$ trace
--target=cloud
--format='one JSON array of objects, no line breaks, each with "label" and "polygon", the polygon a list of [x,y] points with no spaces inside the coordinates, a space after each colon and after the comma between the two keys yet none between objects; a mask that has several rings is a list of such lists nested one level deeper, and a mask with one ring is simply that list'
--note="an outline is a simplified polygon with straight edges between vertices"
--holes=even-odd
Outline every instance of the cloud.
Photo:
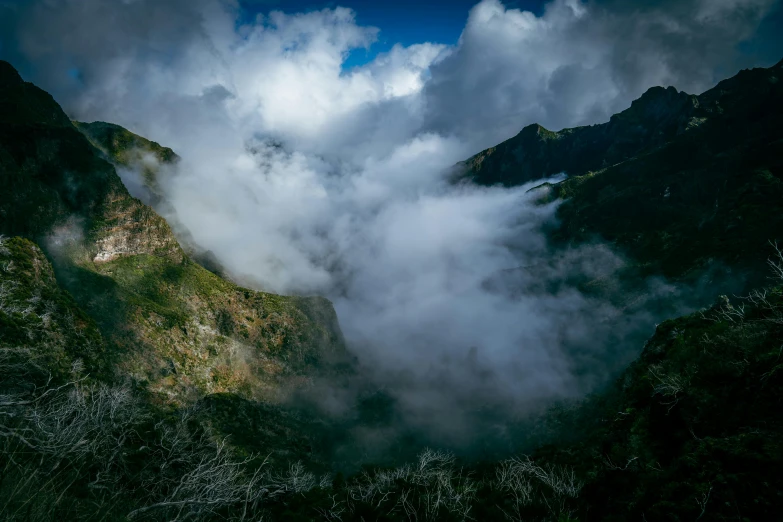
[{"label": "cloud", "polygon": [[481,147],[489,146],[508,137],[528,123],[536,122],[555,130],[566,127],[607,121],[610,115],[626,108],[649,87],[656,85],[672,86],[697,94],[712,86],[725,75],[734,74],[736,68],[772,64],[759,62],[759,57],[739,53],[736,46],[752,36],[761,22],[777,3],[773,0],[678,1],[660,0],[639,2],[562,0],[549,3],[540,18],[526,11],[506,8],[499,0],[484,0],[472,9],[457,48],[431,69],[432,80],[424,87],[429,109],[428,128],[440,132],[455,132]]},{"label": "cloud", "polygon": [[[285,293],[320,293],[333,299],[348,340],[367,374],[390,388],[411,421],[441,434],[447,426],[468,434],[477,407],[496,400],[515,412],[558,397],[578,396],[604,382],[640,347],[639,340],[649,333],[656,317],[643,304],[630,308],[606,296],[583,296],[570,279],[604,277],[623,262],[603,246],[569,250],[553,261],[540,227],[553,221],[555,205],[537,206],[528,186],[509,189],[450,186],[443,175],[451,165],[537,121],[554,128],[604,120],[653,84],[670,84],[697,91],[710,85],[720,64],[762,19],[772,3],[761,0],[650,2],[642,3],[554,0],[540,17],[487,0],[472,8],[458,44],[450,47],[434,42],[394,47],[365,66],[346,71],[341,67],[350,50],[371,44],[378,30],[357,25],[353,11],[341,7],[293,15],[276,12],[245,21],[238,4],[227,0],[40,1],[0,6],[0,51],[30,79],[52,93],[76,119],[112,121],[173,148],[183,158],[175,170],[161,173],[160,182],[170,207],[201,248],[212,251],[233,277],[254,287]],[[640,292],[649,302],[675,295],[677,290],[660,281],[649,281]],[[134,191],[142,191],[131,172],[121,172]]]},{"label": "cloud", "polygon": [[[359,159],[382,149],[384,153],[422,131],[457,136],[466,142],[467,154],[506,138],[534,120],[550,128],[596,123],[625,108],[649,86],[669,84],[696,94],[742,66],[771,65],[766,49],[775,47],[775,38],[755,42],[756,30],[780,6],[777,0],[647,0],[643,2],[552,0],[541,15],[506,7],[498,0],[483,0],[471,10],[459,41],[454,48],[430,42],[405,47],[398,45],[366,66],[343,72],[341,65],[352,49],[367,47],[377,39],[378,29],[357,25],[353,11],[341,7],[292,15],[274,11],[246,21],[239,4],[231,0],[100,2],[96,0],[33,0],[2,5],[0,52],[19,66],[26,76],[52,90],[76,117],[89,119],[107,116],[162,139],[175,132],[156,128],[146,116],[163,97],[200,96],[223,88],[235,122],[243,118],[252,130],[285,139],[296,149],[339,157],[352,154]],[[742,52],[740,43],[754,42]]]}]

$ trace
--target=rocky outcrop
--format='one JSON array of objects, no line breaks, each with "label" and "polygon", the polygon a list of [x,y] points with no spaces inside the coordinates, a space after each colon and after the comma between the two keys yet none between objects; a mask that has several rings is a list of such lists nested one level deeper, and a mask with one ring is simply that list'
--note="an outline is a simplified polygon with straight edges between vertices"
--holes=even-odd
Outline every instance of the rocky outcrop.
[{"label": "rocky outcrop", "polygon": [[[194,241],[191,233],[179,219],[176,210],[167,198],[161,186],[163,176],[172,175],[177,168],[180,159],[173,150],[136,134],[118,125],[99,121],[90,123],[74,122],[75,127],[101,152],[102,156],[119,170],[131,171],[137,196],[154,209],[156,213],[165,217],[167,224],[189,256],[211,271],[223,275],[223,269],[212,252],[202,250]],[[128,249],[128,244],[119,237],[119,245],[107,247],[103,254],[109,258],[115,257],[113,252],[120,252]]]},{"label": "rocky outcrop", "polygon": [[139,201],[124,194],[109,194],[105,200],[101,224],[93,228],[92,233],[95,246],[97,250],[92,259],[97,262],[104,262],[123,256],[145,254],[167,257],[176,261],[181,261],[184,255],[168,224],[150,208]]}]

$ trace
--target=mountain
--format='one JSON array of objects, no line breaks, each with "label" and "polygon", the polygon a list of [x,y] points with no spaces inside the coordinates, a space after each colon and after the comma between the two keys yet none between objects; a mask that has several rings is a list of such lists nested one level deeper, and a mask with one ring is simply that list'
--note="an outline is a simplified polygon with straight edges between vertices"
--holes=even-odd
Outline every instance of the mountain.
[{"label": "mountain", "polygon": [[783,122],[779,116],[783,111],[783,61],[770,68],[745,70],[698,96],[659,87],[651,88],[626,110],[612,117],[607,123],[552,132],[536,124],[524,128],[518,135],[459,164],[457,180],[485,185],[516,186],[564,172],[569,178],[559,183],[540,186],[549,190],[546,200],[565,199],[556,212],[560,224],[551,236],[558,243],[581,242],[597,237],[611,242],[649,273],[660,273],[673,278],[687,277],[719,263],[748,274],[762,274],[768,251],[767,242],[783,236]]},{"label": "mountain", "polygon": [[537,124],[528,125],[514,137],[494,147],[484,150],[462,163],[461,178],[485,185],[516,186],[557,173],[581,174],[616,164],[637,155],[646,149],[662,145],[674,137],[700,125],[698,97],[681,92],[672,87],[652,87],[623,112],[613,115],[607,123],[552,132]]},{"label": "mountain", "polygon": [[104,122],[95,122],[89,123],[73,121],[73,125],[98,149],[103,153],[103,157],[117,168],[134,169],[141,174],[144,191],[142,195],[148,204],[158,212],[162,210],[173,212],[166,204],[159,183],[158,176],[162,167],[176,164],[180,159],[173,150],[135,134],[118,125]]},{"label": "mountain", "polygon": [[[632,520],[637,519],[772,520],[783,503],[783,487],[777,471],[783,459],[783,423],[778,412],[783,390],[780,350],[783,333],[783,280],[775,270],[770,285],[734,302],[722,297],[711,309],[661,323],[639,357],[608,391],[584,405],[575,424],[584,436],[579,442],[548,446],[539,450],[539,459],[580,470],[587,479],[579,500],[580,520]],[[776,254],[772,261],[779,265],[783,259]]]},{"label": "mountain", "polygon": [[[76,304],[97,324],[106,347],[104,368],[118,378],[131,378],[158,396],[163,403],[190,404],[211,393],[231,392],[250,399],[278,400],[287,388],[301,386],[344,352],[342,337],[333,308],[327,300],[317,297],[287,297],[245,289],[221,278],[194,262],[181,248],[168,223],[151,208],[129,194],[109,159],[121,167],[139,159],[143,149],[152,152],[161,161],[175,161],[173,152],[109,124],[73,124],[49,94],[22,80],[8,62],[0,62],[0,234],[23,237],[38,244],[53,264],[57,284],[74,297]],[[97,148],[111,144],[111,149]]]}]

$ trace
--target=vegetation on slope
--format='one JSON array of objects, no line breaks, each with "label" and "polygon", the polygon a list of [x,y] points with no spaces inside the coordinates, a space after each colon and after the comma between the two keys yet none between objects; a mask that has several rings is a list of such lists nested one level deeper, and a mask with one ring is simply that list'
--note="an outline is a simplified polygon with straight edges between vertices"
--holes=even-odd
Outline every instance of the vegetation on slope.
[{"label": "vegetation on slope", "polygon": [[[171,149],[133,133],[118,125],[104,122],[73,122],[74,126],[87,137],[91,144],[101,151],[105,158],[116,167],[137,170],[142,178],[144,186],[148,191],[149,203],[157,211],[161,211],[160,206],[164,204],[164,200],[158,177],[162,166],[176,164],[180,159]],[[172,209],[166,208],[166,215],[172,214]]]},{"label": "vegetation on slope", "polygon": [[[228,417],[256,415],[229,396],[215,396],[206,403],[165,417],[148,407],[130,387],[86,387],[73,369],[70,382],[37,387],[17,385],[0,403],[3,478],[0,489],[3,516],[17,520],[85,519],[147,520],[243,520],[264,516],[272,520],[582,520],[773,520],[783,504],[778,472],[783,460],[783,423],[778,415],[783,384],[783,256],[771,263],[776,276],[772,286],[731,302],[724,298],[708,310],[660,324],[641,357],[618,380],[614,388],[566,412],[558,429],[572,434],[529,455],[492,464],[463,466],[450,454],[428,450],[410,464],[395,468],[370,468],[352,477],[316,475],[294,459],[303,453],[276,454],[276,464],[253,452],[241,457],[232,454],[211,429],[210,401],[223,402],[217,409]],[[248,433],[239,425],[236,436]]]},{"label": "vegetation on slope", "polygon": [[171,149],[133,133],[118,125],[104,122],[94,122],[90,123],[78,122],[73,122],[76,128],[88,137],[92,144],[101,150],[115,163],[125,166],[132,166],[135,162],[140,161],[145,154],[153,156],[159,163],[172,163],[178,160],[178,156]]},{"label": "vegetation on slope", "polygon": [[197,265],[182,251],[168,224],[148,206],[130,196],[109,160],[128,167],[145,154],[153,154],[158,161],[176,161],[175,153],[108,123],[78,124],[79,132],[49,95],[21,79],[8,63],[0,63],[0,104],[10,109],[0,115],[0,229],[0,233],[21,235],[38,242],[51,255],[59,281],[100,328],[115,378],[132,378],[164,401],[176,404],[193,403],[209,393],[239,393],[245,398],[279,400],[288,388],[303,385],[333,358],[342,354],[342,339],[331,303],[321,298],[282,297],[238,287]]},{"label": "vegetation on slope", "polygon": [[0,134],[0,233],[27,237],[45,246],[50,238],[57,242],[64,235],[85,237],[90,259],[107,260],[119,255],[142,253],[181,259],[182,253],[166,222],[138,200],[130,196],[111,165],[99,157],[96,150],[75,128],[51,96],[31,84],[24,82],[7,62],[0,62],[0,110]]},{"label": "vegetation on slope", "polygon": [[[41,250],[30,241],[19,238],[10,239],[0,236],[0,348],[0,360],[12,368],[18,365],[31,371],[35,369],[35,376],[24,377],[40,384],[51,378],[57,380],[69,374],[75,364],[94,374],[105,373],[105,347],[95,322],[77,306],[72,297],[58,286],[51,266]],[[18,371],[16,377],[23,377]]]},{"label": "vegetation on slope", "polygon": [[783,135],[783,61],[771,68],[746,70],[696,97],[670,89],[653,88],[606,124],[550,132],[538,126],[527,127],[516,137],[467,161],[463,168],[465,178],[480,184],[518,185],[565,171],[571,177],[551,187],[550,196],[566,199],[558,210],[559,227],[552,235],[556,242],[583,242],[597,236],[616,245],[648,273],[660,273],[673,278],[694,276],[719,263],[750,275],[763,273],[765,241],[783,234]]},{"label": "vegetation on slope", "polygon": [[[174,161],[165,149],[110,124],[79,124],[80,134],[49,95],[22,81],[8,64],[0,62],[0,232],[27,237],[0,240],[0,515],[9,520],[268,520],[765,520],[775,518],[783,503],[778,472],[783,458],[780,407],[783,330],[783,258],[773,259],[774,284],[733,302],[724,299],[711,309],[660,324],[639,358],[609,390],[548,419],[552,443],[531,454],[495,463],[468,465],[441,451],[427,451],[411,464],[394,468],[370,467],[355,476],[322,476],[311,470],[328,467],[312,435],[329,428],[274,404],[277,393],[300,385],[342,353],[342,342],[331,305],[323,299],[281,297],[241,288],[202,268],[183,253],[165,221],[126,191],[109,161],[126,167],[144,159],[134,151],[150,149],[158,161]],[[539,127],[527,127],[516,140],[469,161],[473,181],[511,185],[564,170],[573,176],[553,189],[552,195],[570,198],[561,207],[558,241],[586,240],[596,233],[626,248],[648,270],[679,277],[717,257],[732,266],[754,270],[764,256],[759,244],[780,235],[780,64],[772,69],[747,71],[698,97],[655,88],[605,125],[553,133]],[[43,252],[28,239],[38,241],[55,264]]]},{"label": "vegetation on slope", "polygon": [[[87,302],[86,309],[100,319],[117,353],[124,354],[116,363],[119,374],[132,376],[155,391],[180,403],[193,401],[209,393],[233,392],[252,399],[279,400],[290,387],[304,385],[328,365],[331,358],[338,360],[342,353],[342,339],[336,316],[329,302],[321,298],[284,297],[238,287],[189,260],[173,264],[168,259],[142,254],[95,265],[92,271],[82,274],[82,284],[75,294]],[[95,296],[109,296],[103,301]]]}]

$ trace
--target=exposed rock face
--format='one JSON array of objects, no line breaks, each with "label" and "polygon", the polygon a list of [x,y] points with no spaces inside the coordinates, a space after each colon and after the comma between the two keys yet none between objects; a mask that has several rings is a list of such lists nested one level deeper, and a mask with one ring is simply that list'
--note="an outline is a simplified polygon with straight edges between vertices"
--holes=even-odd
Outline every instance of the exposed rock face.
[{"label": "exposed rock face", "polygon": [[[224,270],[212,252],[204,251],[195,243],[189,230],[179,220],[175,209],[169,202],[160,185],[162,177],[173,173],[169,169],[177,168],[180,158],[171,149],[133,133],[119,125],[103,122],[94,122],[90,123],[74,122],[75,127],[86,136],[92,145],[101,151],[102,157],[111,163],[118,169],[127,169],[133,172],[135,188],[141,194],[136,194],[161,215],[165,216],[166,220],[182,246],[190,257],[209,270],[222,275]],[[112,249],[107,249],[107,254],[110,258]]]},{"label": "exposed rock face", "polygon": [[168,256],[175,260],[181,260],[183,254],[167,223],[150,209],[129,194],[111,165],[100,158],[96,151],[75,127],[50,95],[21,79],[8,62],[0,62],[0,187],[0,232],[9,235],[21,234],[39,241],[54,227],[62,226],[76,218],[82,225],[92,258],[105,261],[122,255],[145,254]]},{"label": "exposed rock face", "polygon": [[110,194],[107,199],[101,226],[92,232],[97,251],[93,258],[94,261],[108,261],[121,256],[147,254],[167,257],[178,262],[183,259],[183,254],[168,224],[150,208],[135,199],[122,194]]}]

